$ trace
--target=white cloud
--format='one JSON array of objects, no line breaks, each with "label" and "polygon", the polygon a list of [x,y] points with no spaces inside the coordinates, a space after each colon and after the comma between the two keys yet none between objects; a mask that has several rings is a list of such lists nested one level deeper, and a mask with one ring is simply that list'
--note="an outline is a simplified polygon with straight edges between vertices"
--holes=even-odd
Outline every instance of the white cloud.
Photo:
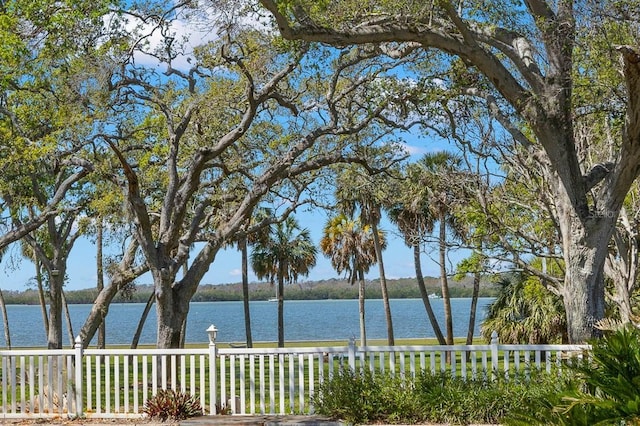
[{"label": "white cloud", "polygon": [[413,145],[410,145],[406,143],[401,143],[402,148],[411,156],[420,155],[422,155],[428,152],[428,151],[425,147],[421,147]]},{"label": "white cloud", "polygon": [[[219,37],[219,30],[223,24],[231,22],[235,25],[254,28],[264,32],[273,31],[269,15],[261,15],[246,9],[246,2],[240,1],[233,1],[220,5],[214,2],[208,7],[202,3],[198,5],[198,9],[183,8],[171,20],[168,27],[167,35],[174,39],[176,45],[181,44],[183,52],[173,60],[172,67],[181,70],[187,70],[192,67],[195,48],[202,45],[215,40]],[[126,31],[131,32],[136,31],[145,37],[145,41],[148,45],[144,50],[151,52],[163,47],[165,37],[153,21],[145,22],[131,14],[127,18]],[[153,67],[162,66],[156,57],[137,51],[135,58],[136,64]],[[109,17],[105,19],[105,24],[110,21]]]},{"label": "white cloud", "polygon": [[182,53],[173,60],[172,67],[184,70],[190,68],[195,47],[216,39],[218,35],[215,26],[215,22],[219,22],[219,16],[214,13],[214,8],[201,8],[196,11],[187,9],[183,9],[172,18],[164,35],[156,20],[149,19],[145,22],[138,16],[145,13],[133,11],[129,14],[125,14],[120,18],[113,14],[104,18],[104,25],[108,26],[118,23],[124,23],[124,30],[129,34],[135,34],[138,39],[144,43],[144,52],[137,50],[134,57],[136,64],[151,67],[161,66],[160,61],[150,53],[162,48],[167,37],[173,38],[175,46],[182,45]]}]

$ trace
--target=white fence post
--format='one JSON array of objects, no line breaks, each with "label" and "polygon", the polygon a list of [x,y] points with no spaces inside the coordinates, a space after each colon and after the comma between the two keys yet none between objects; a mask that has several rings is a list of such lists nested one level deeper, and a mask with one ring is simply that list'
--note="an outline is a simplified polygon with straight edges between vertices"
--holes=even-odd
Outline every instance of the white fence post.
[{"label": "white fence post", "polygon": [[75,380],[74,388],[75,398],[75,417],[81,417],[83,414],[83,388],[82,384],[83,376],[82,360],[83,356],[83,346],[81,337],[78,335],[75,339],[75,343],[74,348],[75,352],[74,356]]},{"label": "white fence post", "polygon": [[210,415],[217,414],[216,406],[218,397],[217,394],[217,385],[216,366],[217,350],[215,342],[218,330],[212,323],[209,328],[206,330],[209,338],[209,369],[210,405]]},{"label": "white fence post", "polygon": [[498,348],[499,342],[498,333],[494,330],[491,335],[491,362],[492,370],[491,375],[493,381],[497,377],[499,365],[499,357]]},{"label": "white fence post", "polygon": [[349,341],[348,350],[348,361],[349,367],[354,373],[356,370],[356,348],[355,337],[351,337]]}]

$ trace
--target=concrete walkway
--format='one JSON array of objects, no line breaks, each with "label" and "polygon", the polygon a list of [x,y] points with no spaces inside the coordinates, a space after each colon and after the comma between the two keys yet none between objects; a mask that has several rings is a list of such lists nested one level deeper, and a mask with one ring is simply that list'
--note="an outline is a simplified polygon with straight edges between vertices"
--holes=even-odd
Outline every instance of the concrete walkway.
[{"label": "concrete walkway", "polygon": [[241,426],[245,425],[268,426],[281,426],[279,425],[293,426],[297,425],[304,426],[343,426],[344,423],[319,416],[289,415],[285,416],[269,415],[252,415],[248,416],[240,415],[233,415],[231,416],[206,416],[196,417],[186,420],[180,422],[180,426]]}]

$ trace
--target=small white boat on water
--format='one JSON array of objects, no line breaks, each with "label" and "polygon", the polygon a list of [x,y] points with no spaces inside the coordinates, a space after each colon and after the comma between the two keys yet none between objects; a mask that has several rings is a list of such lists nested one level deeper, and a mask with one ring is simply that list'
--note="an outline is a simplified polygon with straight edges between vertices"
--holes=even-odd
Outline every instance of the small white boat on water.
[{"label": "small white boat on water", "polygon": [[440,299],[441,297],[441,296],[435,293],[432,293],[428,295],[429,299]]}]

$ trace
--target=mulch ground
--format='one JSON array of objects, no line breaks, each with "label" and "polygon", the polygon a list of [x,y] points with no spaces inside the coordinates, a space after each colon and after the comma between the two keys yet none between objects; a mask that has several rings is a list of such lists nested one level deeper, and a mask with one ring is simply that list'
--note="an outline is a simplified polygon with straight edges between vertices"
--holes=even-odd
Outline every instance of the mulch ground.
[{"label": "mulch ground", "polygon": [[72,419],[60,418],[44,418],[22,419],[0,419],[0,424],[19,425],[61,425],[80,426],[84,425],[101,426],[124,425],[133,426],[138,425],[153,426],[157,425],[168,426],[176,426],[180,423],[170,422],[164,422],[164,423],[146,418],[137,418],[131,419],[123,418],[119,419],[91,418]]}]

